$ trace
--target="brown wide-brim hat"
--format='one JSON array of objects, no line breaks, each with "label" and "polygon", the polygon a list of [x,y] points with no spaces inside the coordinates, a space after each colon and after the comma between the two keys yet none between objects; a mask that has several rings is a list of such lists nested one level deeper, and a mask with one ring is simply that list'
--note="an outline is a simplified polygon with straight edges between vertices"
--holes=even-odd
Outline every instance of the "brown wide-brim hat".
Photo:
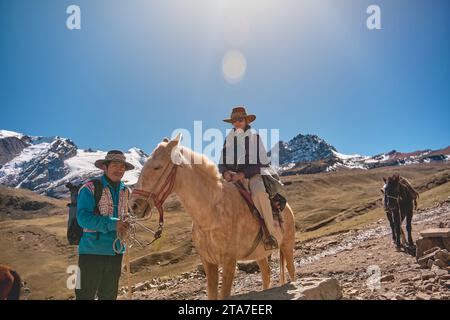
[{"label": "brown wide-brim hat", "polygon": [[224,119],[222,120],[225,122],[229,123],[233,123],[235,119],[244,118],[246,118],[248,123],[249,123],[253,122],[256,118],[256,115],[251,114],[247,114],[245,107],[241,106],[237,107],[232,108],[232,112],[230,118]]},{"label": "brown wide-brim hat", "polygon": [[113,161],[124,163],[126,167],[125,171],[132,170],[135,168],[132,164],[126,161],[126,158],[122,151],[115,150],[111,150],[113,151],[109,151],[104,159],[100,159],[96,161],[94,165],[98,168],[103,170],[105,165],[110,162]]}]

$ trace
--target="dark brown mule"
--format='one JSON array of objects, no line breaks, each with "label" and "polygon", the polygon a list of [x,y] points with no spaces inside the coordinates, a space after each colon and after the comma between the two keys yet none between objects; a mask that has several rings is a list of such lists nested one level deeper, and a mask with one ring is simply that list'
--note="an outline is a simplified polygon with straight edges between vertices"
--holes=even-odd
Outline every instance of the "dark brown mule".
[{"label": "dark brown mule", "polygon": [[384,205],[387,217],[389,221],[392,231],[393,240],[396,245],[397,249],[401,249],[401,237],[405,238],[401,224],[406,219],[406,228],[408,235],[407,249],[414,249],[414,244],[411,233],[412,231],[412,225],[411,227],[414,209],[417,209],[417,199],[419,195],[405,178],[401,177],[398,175],[393,175],[387,179],[383,178],[385,185],[382,191],[384,194]]}]

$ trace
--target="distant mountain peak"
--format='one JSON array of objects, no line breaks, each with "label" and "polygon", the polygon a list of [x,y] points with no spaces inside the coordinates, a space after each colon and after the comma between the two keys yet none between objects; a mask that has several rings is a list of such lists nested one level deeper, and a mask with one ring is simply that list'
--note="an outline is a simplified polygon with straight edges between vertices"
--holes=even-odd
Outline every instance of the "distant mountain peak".
[{"label": "distant mountain peak", "polygon": [[[12,187],[25,188],[43,194],[56,197],[66,196],[68,191],[65,187],[66,182],[82,183],[89,179],[101,175],[102,171],[93,165],[96,160],[105,157],[106,152],[89,149],[85,150],[79,148],[71,139],[58,136],[47,137],[39,136],[31,137],[9,131],[0,130],[0,184]],[[123,180],[128,184],[136,183],[141,169],[147,158],[145,152],[138,148],[132,148],[124,154],[130,162],[135,166],[135,170],[127,171]]]},{"label": "distant mountain peak", "polygon": [[279,161],[280,165],[285,165],[292,162],[310,162],[334,157],[333,152],[337,150],[334,147],[318,136],[313,134],[299,134],[287,142],[280,141],[278,146],[279,148]]},{"label": "distant mountain peak", "polygon": [[325,172],[334,171],[342,169],[369,169],[386,166],[406,165],[420,163],[426,163],[434,161],[445,161],[450,160],[450,147],[438,150],[432,150],[428,149],[405,153],[394,150],[372,156],[365,156],[357,154],[348,155],[338,152],[336,148],[315,134],[299,134],[287,142],[280,141],[278,145],[279,149],[279,155],[280,173],[285,175],[290,174],[299,174]]}]

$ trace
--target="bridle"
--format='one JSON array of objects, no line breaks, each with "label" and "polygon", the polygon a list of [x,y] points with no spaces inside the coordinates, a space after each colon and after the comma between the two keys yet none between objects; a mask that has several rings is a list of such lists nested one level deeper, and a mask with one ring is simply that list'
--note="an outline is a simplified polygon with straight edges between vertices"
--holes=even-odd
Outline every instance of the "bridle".
[{"label": "bridle", "polygon": [[[400,208],[400,202],[401,198],[400,194],[396,196],[393,196],[386,194],[386,198],[389,198],[395,200],[396,204],[397,204],[398,208]],[[391,211],[395,209],[393,208],[391,208],[386,202],[386,207]]]},{"label": "bridle", "polygon": [[[175,181],[178,166],[177,164],[173,164],[171,169],[164,182],[160,188],[158,192],[151,192],[141,189],[134,189],[131,194],[131,198],[144,199],[147,205],[146,211],[150,205],[152,200],[154,206],[157,208],[159,215],[159,226],[158,231],[156,231],[154,235],[156,240],[161,237],[164,224],[164,214],[163,205],[165,201],[172,192]],[[164,176],[165,172],[169,169],[170,165],[170,161],[168,165],[164,170],[163,173],[160,177],[155,185],[156,188]]]}]

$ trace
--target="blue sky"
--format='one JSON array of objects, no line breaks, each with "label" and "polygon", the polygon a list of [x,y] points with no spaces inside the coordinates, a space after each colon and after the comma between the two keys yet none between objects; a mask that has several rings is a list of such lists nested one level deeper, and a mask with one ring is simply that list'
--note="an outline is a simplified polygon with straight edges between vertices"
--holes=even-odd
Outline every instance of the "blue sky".
[{"label": "blue sky", "polygon": [[[394,149],[406,151],[428,148],[441,148],[450,145],[449,117],[450,113],[450,2],[446,0],[397,0],[393,1],[371,0],[299,0],[247,1],[221,0],[137,0],[129,1],[107,0],[0,0],[0,128],[35,135],[58,135],[72,138],[79,147],[104,149],[139,147],[150,152],[158,142],[177,128],[193,129],[193,120],[203,120],[203,128],[228,128],[221,120],[228,116],[233,105],[245,104],[249,112],[257,114],[254,128],[280,128],[280,139],[287,140],[299,133],[313,133],[321,136],[343,153],[374,154]],[[222,59],[229,50],[238,50],[245,56],[247,67],[244,77],[237,83],[228,83],[222,74]],[[366,25],[366,9],[371,3],[381,6],[382,30],[367,30]],[[75,3],[81,7],[81,30],[67,30],[66,25],[66,7]],[[246,38],[230,41],[229,33],[235,31],[233,16],[245,22]]]}]

